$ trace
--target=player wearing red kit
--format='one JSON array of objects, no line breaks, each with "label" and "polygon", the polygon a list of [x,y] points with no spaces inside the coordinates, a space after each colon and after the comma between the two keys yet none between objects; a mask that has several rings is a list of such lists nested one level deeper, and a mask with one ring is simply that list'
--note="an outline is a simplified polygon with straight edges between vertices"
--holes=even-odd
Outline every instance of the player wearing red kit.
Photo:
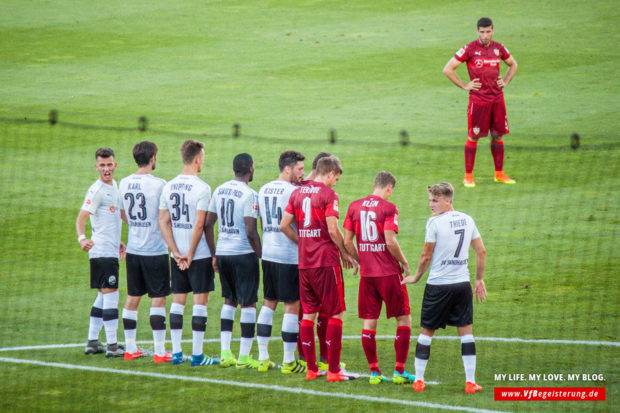
[{"label": "player wearing red kit", "polygon": [[[382,303],[385,302],[387,318],[396,317],[398,325],[394,345],[396,353],[396,361],[393,382],[399,384],[413,382],[416,377],[404,370],[409,348],[411,329],[411,320],[408,293],[405,287],[401,284],[403,270],[407,276],[410,272],[408,263],[396,239],[398,231],[398,211],[396,206],[388,201],[394,190],[396,179],[390,172],[382,171],[377,174],[374,181],[372,194],[349,205],[344,224],[345,247],[352,256],[359,257],[360,269],[360,279],[358,305],[359,318],[363,318],[362,344],[371,371],[370,384],[378,384],[385,380],[379,367],[375,338],[378,319],[381,312]],[[357,249],[353,241],[354,235],[357,241]]]},{"label": "player wearing red kit", "polygon": [[[468,139],[465,146],[465,169],[464,186],[469,187],[475,187],[473,172],[478,138],[488,136],[489,130],[491,134],[491,148],[495,169],[495,182],[510,184],[517,183],[503,172],[504,151],[503,136],[509,133],[503,93],[503,88],[508,85],[516,73],[518,64],[505,47],[500,43],[491,40],[494,33],[493,23],[491,19],[484,17],[477,22],[478,39],[464,46],[451,58],[443,69],[443,73],[457,86],[470,92],[468,110]],[[470,81],[466,85],[458,76],[455,70],[462,62],[466,62]],[[502,60],[509,66],[503,79],[500,74],[500,64]]]},{"label": "player wearing red kit", "polygon": [[[303,313],[303,318],[299,332],[308,368],[305,379],[312,380],[324,374],[317,366],[314,333],[314,323],[318,312],[329,317],[326,342],[328,346],[328,364],[327,381],[331,382],[348,380],[354,377],[345,373],[340,367],[340,357],[342,342],[342,325],[343,313],[346,309],[344,298],[344,288],[340,256],[346,268],[358,268],[358,263],[345,249],[343,236],[338,226],[338,197],[333,188],[343,171],[339,159],[333,156],[323,158],[319,161],[315,180],[295,190],[291,195],[280,225],[280,230],[298,245],[300,297]],[[295,222],[297,230],[292,227]]]}]

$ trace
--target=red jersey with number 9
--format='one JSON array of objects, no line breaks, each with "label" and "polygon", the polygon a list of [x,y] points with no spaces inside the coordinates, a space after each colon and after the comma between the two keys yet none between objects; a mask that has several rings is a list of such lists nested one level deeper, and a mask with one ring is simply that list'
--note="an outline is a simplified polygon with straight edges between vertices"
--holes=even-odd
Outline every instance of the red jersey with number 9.
[{"label": "red jersey with number 9", "polygon": [[350,204],[344,223],[344,228],[355,233],[357,243],[360,268],[360,276],[375,277],[398,274],[402,273],[400,265],[387,249],[384,230],[391,230],[398,233],[398,211],[395,205],[377,196],[371,195]]},{"label": "red jersey with number 9", "polygon": [[332,241],[328,231],[326,217],[330,216],[339,217],[337,193],[320,182],[310,181],[307,185],[301,186],[292,193],[285,211],[295,216],[299,241],[298,245],[299,259],[298,267],[302,269],[335,266],[340,266],[340,261],[338,248]]}]

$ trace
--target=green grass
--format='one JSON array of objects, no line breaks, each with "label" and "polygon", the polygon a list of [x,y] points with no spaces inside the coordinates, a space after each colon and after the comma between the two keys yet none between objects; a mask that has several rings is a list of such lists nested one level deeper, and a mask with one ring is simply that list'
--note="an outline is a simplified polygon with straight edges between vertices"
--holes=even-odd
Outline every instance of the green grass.
[{"label": "green grass", "polygon": [[[6,1],[0,25],[0,118],[45,120],[50,109],[58,109],[62,123],[52,127],[43,123],[0,121],[1,191],[0,270],[0,348],[84,342],[93,295],[88,287],[88,262],[75,241],[74,223],[86,189],[96,178],[92,156],[99,146],[111,146],[117,151],[117,180],[135,171],[130,148],[141,139],[153,139],[159,147],[157,175],[169,180],[180,172],[179,146],[186,136],[205,136],[207,158],[201,177],[214,188],[232,176],[232,156],[244,150],[255,156],[254,189],[277,176],[276,158],[283,149],[295,148],[310,157],[324,149],[341,157],[345,171],[336,188],[343,207],[368,193],[376,171],[389,168],[399,179],[393,201],[399,206],[401,247],[414,267],[421,250],[428,211],[426,185],[441,181],[461,183],[466,97],[440,73],[445,63],[458,48],[475,38],[475,22],[482,12],[496,21],[496,40],[504,43],[519,62],[518,74],[505,92],[512,133],[506,137],[506,171],[519,181],[514,187],[494,184],[488,142],[481,142],[476,165],[477,188],[470,191],[456,185],[455,207],[474,216],[488,252],[486,276],[488,302],[475,305],[475,335],[479,337],[605,341],[620,342],[618,273],[620,149],[618,110],[619,16],[614,2],[388,2],[244,1],[95,3]],[[496,410],[530,411],[611,411],[620,399],[620,351],[617,346],[479,341],[477,379],[486,389],[473,397],[462,394],[463,374],[458,341],[435,339],[426,379],[442,383],[416,395],[409,386],[369,386],[365,380],[331,386],[273,372],[264,375],[213,368],[155,366],[143,359],[132,363],[81,355],[81,347],[1,352],[0,356],[135,371],[151,372]],[[247,410],[388,411],[402,406],[267,390],[0,362],[4,396],[0,402],[1,411]],[[493,386],[606,386],[607,402],[494,402]],[[606,382],[498,382],[496,373],[601,373]],[[361,323],[356,315],[358,278],[347,272],[344,335],[360,335]],[[366,372],[367,365],[358,339],[344,341],[343,357],[351,371]],[[210,298],[207,338],[219,337],[220,283]],[[378,342],[381,367],[388,374],[395,359],[391,339]],[[423,285],[409,287],[416,336]],[[138,340],[151,340],[146,301],[139,311]],[[148,133],[116,128],[133,128],[142,114],[149,117]],[[394,335],[394,322],[381,319],[377,334]],[[404,148],[397,144],[400,129],[408,130],[412,144]],[[582,147],[575,151],[568,148],[571,132],[582,136]],[[273,360],[281,360],[281,345],[276,341],[270,345]],[[234,122],[241,122],[242,138],[229,138]],[[338,144],[327,144],[327,130],[337,129]],[[280,333],[281,308],[274,318],[274,338]],[[208,342],[205,351],[217,355],[219,344]],[[407,368],[413,371],[414,340]],[[437,334],[455,336],[454,328]],[[99,128],[71,127],[70,122]],[[127,291],[121,283],[121,304]]]}]

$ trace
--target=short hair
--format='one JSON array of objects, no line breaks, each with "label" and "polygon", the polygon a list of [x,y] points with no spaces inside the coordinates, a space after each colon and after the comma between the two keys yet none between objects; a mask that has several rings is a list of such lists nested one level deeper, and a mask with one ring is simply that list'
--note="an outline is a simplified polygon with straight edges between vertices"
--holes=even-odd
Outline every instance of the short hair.
[{"label": "short hair", "polygon": [[158,151],[157,145],[155,143],[147,141],[143,141],[136,144],[133,148],[132,153],[135,161],[139,167],[143,167],[148,165],[152,157],[156,155]]},{"label": "short hair", "polygon": [[95,155],[95,159],[100,158],[98,157],[105,158],[113,157],[115,156],[114,152],[111,148],[103,147],[105,148],[100,148],[96,151]]},{"label": "short hair", "polygon": [[426,187],[430,195],[437,196],[442,196],[447,198],[452,199],[454,195],[454,187],[450,183],[446,182],[436,184]]},{"label": "short hair", "polygon": [[233,161],[233,170],[236,176],[243,176],[249,173],[253,164],[253,159],[251,155],[247,153],[242,153],[237,155],[236,155]]},{"label": "short hair", "polygon": [[180,150],[182,158],[184,164],[189,164],[193,162],[196,157],[200,154],[204,147],[204,143],[200,142],[196,140],[191,139],[187,140],[181,145]]},{"label": "short hair", "polygon": [[479,19],[477,23],[477,28],[479,29],[482,27],[493,27],[493,23],[491,19],[487,17],[483,17]]},{"label": "short hair", "polygon": [[380,171],[376,176],[374,180],[374,184],[373,185],[374,187],[383,188],[387,187],[388,185],[392,185],[392,187],[395,187],[396,181],[396,179],[393,174],[388,171]]},{"label": "short hair", "polygon": [[341,175],[343,171],[340,160],[334,155],[324,157],[320,158],[317,164],[317,175],[327,175],[331,172]]},{"label": "short hair", "polygon": [[280,172],[283,172],[285,167],[288,166],[295,167],[296,163],[305,160],[305,156],[299,152],[291,150],[282,152],[279,158],[279,164],[278,162]]},{"label": "short hair", "polygon": [[319,160],[325,157],[331,156],[331,154],[327,152],[321,152],[317,154],[313,160],[312,165],[312,169],[315,170],[317,169],[318,164]]}]

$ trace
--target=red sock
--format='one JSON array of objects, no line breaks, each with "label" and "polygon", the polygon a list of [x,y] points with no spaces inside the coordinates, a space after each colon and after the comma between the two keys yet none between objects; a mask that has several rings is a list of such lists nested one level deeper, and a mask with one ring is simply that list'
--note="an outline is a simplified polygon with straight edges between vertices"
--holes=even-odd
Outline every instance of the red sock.
[{"label": "red sock", "polygon": [[495,171],[503,171],[504,151],[504,141],[498,141],[492,140],[491,145],[491,150],[494,162]]},{"label": "red sock", "polygon": [[303,319],[301,323],[299,334],[302,342],[303,353],[306,359],[308,369],[314,371],[318,371],[318,367],[316,363],[316,351],[315,347],[314,326],[314,322],[309,320]]},{"label": "red sock", "polygon": [[468,139],[466,142],[464,150],[465,158],[465,173],[473,173],[474,166],[475,162],[475,158],[477,147],[477,141],[472,141]]},{"label": "red sock", "polygon": [[320,352],[320,358],[326,362],[329,360],[329,354],[328,347],[326,343],[326,336],[328,325],[329,319],[330,318],[320,314],[319,313],[317,323],[317,334],[319,342]]},{"label": "red sock", "polygon": [[379,367],[377,353],[375,336],[377,331],[373,330],[362,329],[362,345],[371,371],[376,373],[381,374]]},{"label": "red sock", "polygon": [[329,371],[333,373],[338,373],[340,370],[340,360],[342,344],[342,320],[334,318],[330,318],[327,326],[326,343],[328,343],[328,347],[329,355],[328,359],[329,363]]},{"label": "red sock", "polygon": [[394,345],[396,354],[396,359],[395,370],[402,374],[404,371],[404,367],[407,360],[410,344],[411,328],[407,326],[398,326],[397,329]]},{"label": "red sock", "polygon": [[[300,359],[305,360],[305,357],[303,347],[301,341],[301,336],[302,335],[298,334],[297,347],[298,354],[300,358]],[[298,325],[301,325],[302,319],[303,314],[301,308],[298,315]]]}]

